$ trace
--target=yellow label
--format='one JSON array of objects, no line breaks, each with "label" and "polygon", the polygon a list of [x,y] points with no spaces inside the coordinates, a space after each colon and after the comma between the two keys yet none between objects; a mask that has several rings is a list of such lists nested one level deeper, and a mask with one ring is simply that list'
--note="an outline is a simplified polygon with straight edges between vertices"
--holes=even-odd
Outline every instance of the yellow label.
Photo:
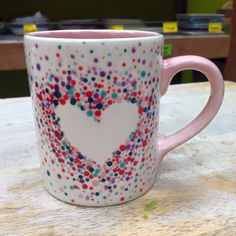
[{"label": "yellow label", "polygon": [[222,23],[220,22],[209,22],[208,27],[208,32],[212,32],[210,33],[217,32],[222,32]]},{"label": "yellow label", "polygon": [[23,31],[24,29],[24,33],[28,33],[37,31],[37,25],[35,24],[24,24]]},{"label": "yellow label", "polygon": [[163,22],[163,33],[177,33],[178,31],[178,23],[176,22]]},{"label": "yellow label", "polygon": [[124,26],[122,25],[111,25],[111,29],[118,30],[123,30],[124,28]]}]

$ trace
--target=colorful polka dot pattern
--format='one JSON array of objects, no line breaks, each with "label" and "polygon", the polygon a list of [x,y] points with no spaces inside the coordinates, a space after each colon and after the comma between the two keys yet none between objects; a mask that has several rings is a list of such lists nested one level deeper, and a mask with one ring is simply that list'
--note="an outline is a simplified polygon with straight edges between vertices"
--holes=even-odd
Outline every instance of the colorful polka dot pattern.
[{"label": "colorful polka dot pattern", "polygon": [[[162,42],[152,39],[140,41],[138,39],[129,41],[108,42],[100,40],[96,42],[56,43],[57,42],[26,41],[26,56],[29,78],[37,128],[42,168],[44,173],[45,185],[49,192],[58,198],[74,204],[95,206],[110,205],[124,202],[135,198],[141,195],[151,187],[155,178],[156,169],[155,164],[157,154],[155,145],[157,136],[158,116],[158,87],[162,49]],[[115,150],[103,165],[98,164],[84,153],[74,147],[67,138],[60,126],[60,119],[55,112],[55,108],[69,103],[71,106],[75,106],[87,115],[88,119],[92,119],[96,122],[101,122],[103,112],[109,107],[124,100],[137,106],[139,119],[136,130],[130,134],[126,141]]]}]

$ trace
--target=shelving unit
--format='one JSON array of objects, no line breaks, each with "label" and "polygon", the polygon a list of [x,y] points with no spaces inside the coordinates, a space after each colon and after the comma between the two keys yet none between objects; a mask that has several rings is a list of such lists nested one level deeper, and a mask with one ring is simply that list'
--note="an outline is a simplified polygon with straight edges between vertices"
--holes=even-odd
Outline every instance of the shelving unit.
[{"label": "shelving unit", "polygon": [[[186,55],[189,54],[202,56],[210,59],[217,58],[225,58],[228,56],[230,39],[229,35],[190,36],[180,35],[174,36],[166,36],[165,44],[172,44],[172,56]],[[23,43],[22,38],[16,38],[11,39],[3,38],[0,41],[0,71],[18,70],[22,70],[26,69],[24,54]]]}]

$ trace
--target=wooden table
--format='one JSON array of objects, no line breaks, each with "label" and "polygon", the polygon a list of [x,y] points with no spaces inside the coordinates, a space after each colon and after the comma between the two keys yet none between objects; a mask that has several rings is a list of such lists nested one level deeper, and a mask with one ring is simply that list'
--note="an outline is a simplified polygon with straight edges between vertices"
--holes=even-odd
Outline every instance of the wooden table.
[{"label": "wooden table", "polygon": [[[172,36],[166,36],[165,44],[172,44],[172,56],[186,55],[188,54],[201,56],[206,57],[210,59],[219,58],[225,58],[228,56],[229,48],[229,39],[230,39],[229,35],[223,34],[225,35],[193,36],[180,35]],[[11,39],[11,40],[4,38],[0,39],[0,71],[15,70],[21,70],[26,68],[24,56],[23,42],[21,37],[14,37],[17,39]]]},{"label": "wooden table", "polygon": [[[236,98],[236,83],[226,82],[226,91],[223,106],[214,121],[200,134],[185,144],[176,149],[167,155],[159,171],[153,188],[145,195],[135,200],[122,205],[110,207],[97,208],[79,207],[58,201],[46,192],[43,188],[36,148],[35,136],[30,98],[21,98],[0,100],[0,231],[0,235],[34,235],[102,235],[162,235],[166,236],[189,235],[236,235],[236,108],[235,104]],[[178,129],[188,122],[198,113],[208,97],[209,88],[208,83],[177,85],[170,87],[168,93],[162,98],[161,107],[161,117],[160,126],[161,134],[166,134]]]}]

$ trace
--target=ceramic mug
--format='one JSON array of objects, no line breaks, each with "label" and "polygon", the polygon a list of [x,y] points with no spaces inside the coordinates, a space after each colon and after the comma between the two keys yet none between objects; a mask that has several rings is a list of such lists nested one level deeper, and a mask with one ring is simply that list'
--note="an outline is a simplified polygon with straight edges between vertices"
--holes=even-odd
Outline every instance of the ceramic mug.
[{"label": "ceramic mug", "polygon": [[[214,117],[221,105],[224,91],[224,84],[221,74],[215,65],[207,59],[196,56],[182,56],[163,60],[163,35],[151,32],[131,31],[97,30],[70,30],[68,31],[50,31],[30,33],[24,37],[25,52],[36,127],[40,159],[44,180],[44,184],[49,193],[59,199],[76,205],[93,206],[103,206],[123,203],[136,198],[148,191],[154,183],[157,170],[165,154],[174,148],[188,140],[201,131]],[[201,72],[210,80],[211,90],[211,95],[207,104],[199,116],[181,130],[162,139],[158,138],[158,124],[160,96],[164,94],[173,76],[178,72],[187,69],[193,69]]]}]

